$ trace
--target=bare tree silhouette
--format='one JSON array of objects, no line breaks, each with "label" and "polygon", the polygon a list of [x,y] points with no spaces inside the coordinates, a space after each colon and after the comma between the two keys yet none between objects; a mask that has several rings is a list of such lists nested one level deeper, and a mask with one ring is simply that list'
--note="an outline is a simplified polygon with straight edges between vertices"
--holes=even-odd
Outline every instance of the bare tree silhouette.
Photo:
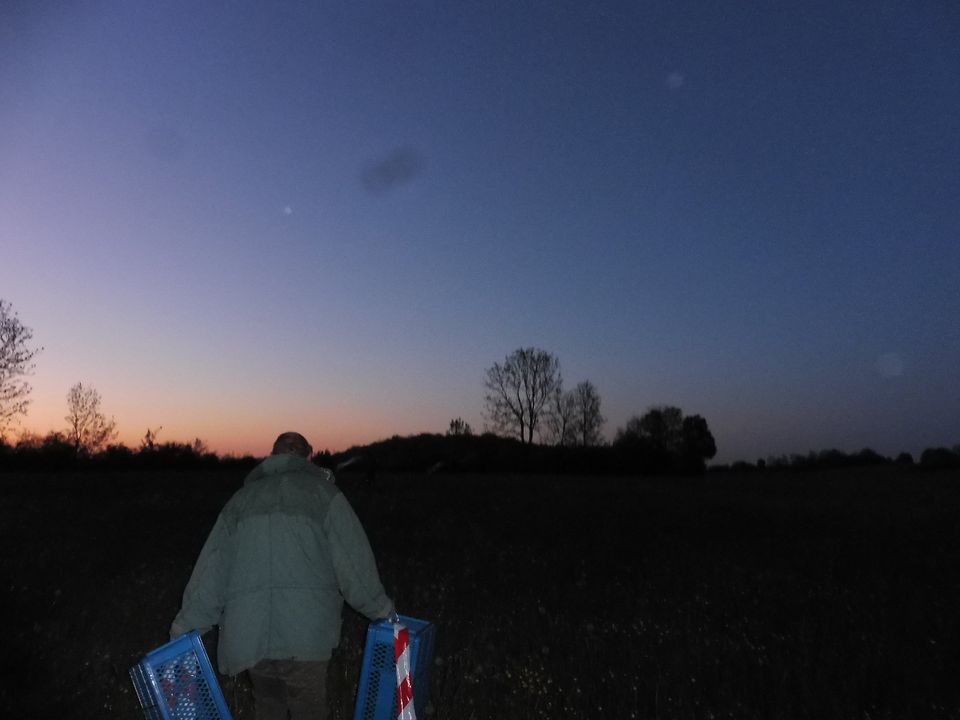
[{"label": "bare tree silhouette", "polygon": [[596,387],[588,380],[587,380],[579,383],[572,392],[574,408],[573,429],[578,444],[585,447],[595,446],[601,443],[601,429],[606,420],[600,411],[601,400]]},{"label": "bare tree silhouette", "polygon": [[142,452],[151,452],[155,450],[158,445],[157,439],[160,431],[162,430],[162,426],[158,426],[155,430],[148,427],[141,441],[139,450]]},{"label": "bare tree silhouette", "polygon": [[104,448],[116,435],[116,424],[113,419],[107,420],[100,410],[101,395],[92,387],[85,387],[80,383],[76,383],[69,391],[67,396],[68,414],[65,418],[69,425],[67,434],[77,453],[92,454]]},{"label": "bare tree silhouette", "polygon": [[449,436],[468,436],[472,435],[472,429],[469,423],[465,421],[460,417],[451,420],[446,434]]},{"label": "bare tree silhouette", "polygon": [[491,426],[495,431],[518,437],[524,444],[531,444],[547,404],[561,383],[559,361],[552,353],[533,347],[518,349],[506,357],[503,364],[496,363],[486,371],[485,385],[487,392],[485,399],[487,414]]},{"label": "bare tree silhouette", "polygon": [[23,325],[10,303],[0,298],[0,439],[4,438],[7,429],[17,416],[26,414],[29,403],[30,384],[23,378],[34,370],[33,357],[43,349],[30,347],[33,334],[31,329]]},{"label": "bare tree silhouette", "polygon": [[576,444],[577,440],[575,427],[576,413],[576,397],[574,392],[564,392],[559,381],[547,406],[544,420],[545,430],[544,434],[549,441],[562,447]]}]

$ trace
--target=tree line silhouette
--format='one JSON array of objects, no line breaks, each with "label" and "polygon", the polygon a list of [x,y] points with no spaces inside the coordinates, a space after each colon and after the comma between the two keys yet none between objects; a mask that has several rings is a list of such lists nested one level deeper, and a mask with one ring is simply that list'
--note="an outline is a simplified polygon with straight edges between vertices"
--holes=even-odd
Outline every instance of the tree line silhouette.
[{"label": "tree line silhouette", "polygon": [[171,468],[184,469],[211,468],[219,466],[254,466],[259,459],[249,455],[241,456],[219,455],[209,450],[201,439],[197,439],[190,443],[174,441],[156,442],[155,434],[153,443],[147,444],[142,441],[139,447],[131,448],[121,443],[111,443],[94,452],[79,452],[73,439],[63,432],[53,431],[43,436],[26,432],[13,444],[0,439],[0,467],[11,469],[40,470],[50,471],[87,468],[119,470],[132,469],[162,469]]},{"label": "tree line silhouette", "polygon": [[[634,474],[689,474],[703,472],[702,466],[691,467],[680,457],[664,455],[659,450],[638,452],[635,443],[643,447],[653,441],[635,437],[592,447],[530,444],[492,433],[448,432],[398,436],[334,453],[324,449],[313,456],[315,464],[340,472],[362,473],[371,479],[384,472],[447,473],[555,473],[589,475]],[[0,441],[0,468],[51,471],[79,468],[114,469],[214,468],[219,467],[252,468],[261,458],[215,454],[199,438],[190,443],[172,441],[158,442],[157,431],[148,430],[138,448],[113,443],[92,454],[77,453],[74,443],[63,432],[51,432],[46,435],[25,434],[15,443]],[[752,463],[743,461],[709,467],[711,473],[733,472],[769,473],[877,466],[898,466],[928,470],[960,469],[960,446],[925,449],[917,461],[907,452],[890,459],[870,449],[849,453],[833,449],[801,455],[771,457]]]},{"label": "tree line silhouette", "polygon": [[[335,454],[325,450],[315,455],[314,462],[332,468],[360,470],[374,475],[377,471],[464,471],[665,474],[703,474],[707,462],[717,455],[716,443],[705,418],[670,405],[654,406],[630,418],[609,443],[604,439],[600,392],[590,380],[582,380],[566,391],[558,356],[536,347],[520,347],[487,369],[483,378],[485,431],[478,435],[460,416],[451,420],[447,432],[392,438]],[[253,464],[255,458],[218,457],[199,438],[190,443],[157,441],[160,429],[148,428],[138,448],[132,449],[116,442],[116,421],[102,413],[100,394],[91,386],[77,383],[67,392],[67,429],[42,436],[23,432],[15,443],[7,437],[13,420],[27,412],[31,387],[25,378],[34,371],[34,357],[44,348],[32,346],[33,331],[21,322],[9,302],[0,299],[0,462],[3,466],[58,468],[80,464],[118,467],[209,466],[225,463]],[[892,460],[867,448],[851,455],[837,450],[769,458],[753,464],[742,461],[710,469],[748,471],[788,469],[812,469],[887,464],[914,465],[913,458],[905,453]],[[925,468],[960,468],[960,447],[925,449],[918,464]]]},{"label": "tree line silhouette", "polygon": [[902,452],[894,457],[884,456],[870,448],[865,448],[858,451],[849,453],[836,449],[812,451],[806,454],[796,454],[773,456],[759,459],[754,463],[739,460],[728,465],[711,466],[710,471],[725,471],[748,472],[763,471],[774,472],[783,470],[808,471],[854,467],[886,466],[919,467],[928,470],[960,469],[960,444],[950,447],[933,447],[923,450],[917,461],[910,452]]}]

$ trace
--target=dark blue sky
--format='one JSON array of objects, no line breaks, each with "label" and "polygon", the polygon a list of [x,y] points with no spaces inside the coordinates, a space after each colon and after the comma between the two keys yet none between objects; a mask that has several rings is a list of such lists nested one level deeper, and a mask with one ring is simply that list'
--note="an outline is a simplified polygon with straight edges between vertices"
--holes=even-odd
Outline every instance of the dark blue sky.
[{"label": "dark blue sky", "polygon": [[73,8],[13,2],[0,11],[0,296],[11,301],[42,344],[28,426],[43,432],[61,422],[68,386],[81,379],[96,386],[130,440],[161,423],[173,437],[204,437],[217,449],[262,451],[278,429],[301,428],[317,446],[334,449],[395,434],[444,430],[453,416],[483,427],[483,370],[518,346],[535,345],[558,354],[568,386],[589,378],[600,390],[609,434],[652,404],[672,404],[707,417],[724,461],[831,447],[897,452],[960,442],[960,14],[956,3],[541,3],[99,3]]}]

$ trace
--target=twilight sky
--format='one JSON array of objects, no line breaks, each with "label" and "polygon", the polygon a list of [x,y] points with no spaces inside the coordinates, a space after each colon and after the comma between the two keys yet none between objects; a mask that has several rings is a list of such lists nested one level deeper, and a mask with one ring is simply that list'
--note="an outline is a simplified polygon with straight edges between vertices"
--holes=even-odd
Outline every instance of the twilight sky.
[{"label": "twilight sky", "polygon": [[765,3],[530,1],[472,3],[412,1],[37,3],[17,0],[0,4],[0,297],[11,302],[39,345],[32,406],[21,427],[41,432],[64,428],[67,389],[78,380],[95,386],[129,446],[160,425],[160,440],[204,439],[217,452],[265,454],[279,431],[300,430],[319,448],[338,450],[398,434],[442,432],[457,415],[483,429],[483,370],[519,346],[535,345],[558,355],[567,387],[589,378],[601,393],[607,436],[651,405],[672,404],[707,418],[723,462],[830,448],[895,453],[960,443],[960,9],[953,0],[855,3],[808,1]]}]

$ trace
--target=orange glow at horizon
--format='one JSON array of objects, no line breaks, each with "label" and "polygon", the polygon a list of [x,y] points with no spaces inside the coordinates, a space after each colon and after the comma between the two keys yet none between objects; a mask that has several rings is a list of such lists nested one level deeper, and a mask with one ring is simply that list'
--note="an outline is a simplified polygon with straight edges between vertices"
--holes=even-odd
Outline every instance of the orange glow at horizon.
[{"label": "orange glow at horizon", "polygon": [[[325,411],[307,414],[301,411],[285,412],[278,410],[258,418],[256,413],[251,411],[248,416],[238,416],[233,407],[196,414],[189,422],[177,421],[168,423],[148,421],[150,410],[114,416],[108,411],[103,413],[117,422],[116,442],[134,450],[139,447],[148,429],[156,431],[158,443],[171,442],[190,443],[199,438],[210,451],[220,456],[264,456],[269,454],[274,440],[280,433],[293,430],[304,435],[316,451],[340,452],[355,446],[368,444],[399,434],[416,434],[422,432],[442,432],[446,429],[425,418],[420,422],[409,416],[398,422],[392,418],[374,413],[366,417],[340,412]],[[26,434],[44,436],[55,431],[64,432],[67,426],[63,401],[53,404],[32,402],[27,415],[9,427],[6,439],[15,442]]]}]

